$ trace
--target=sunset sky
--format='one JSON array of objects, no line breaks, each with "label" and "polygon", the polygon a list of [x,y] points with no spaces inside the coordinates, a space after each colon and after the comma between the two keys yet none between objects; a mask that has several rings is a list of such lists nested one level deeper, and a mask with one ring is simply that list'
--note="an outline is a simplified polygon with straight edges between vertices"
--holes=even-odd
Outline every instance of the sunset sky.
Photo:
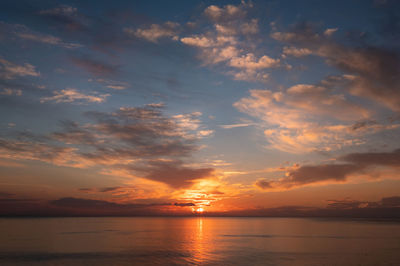
[{"label": "sunset sky", "polygon": [[400,2],[395,0],[313,1],[24,1],[7,1],[0,2],[0,215],[174,215],[189,214],[202,208],[204,213],[242,215],[280,215],[320,213],[383,212],[400,204]]}]

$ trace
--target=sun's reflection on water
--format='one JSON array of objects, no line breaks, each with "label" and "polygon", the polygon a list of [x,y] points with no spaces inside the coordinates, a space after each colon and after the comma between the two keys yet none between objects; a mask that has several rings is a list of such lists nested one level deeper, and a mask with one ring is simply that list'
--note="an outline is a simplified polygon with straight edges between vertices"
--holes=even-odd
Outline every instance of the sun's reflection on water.
[{"label": "sun's reflection on water", "polygon": [[190,240],[187,243],[186,250],[190,250],[191,255],[190,258],[190,262],[196,265],[198,265],[208,261],[210,261],[210,257],[212,253],[212,243],[210,242],[210,238],[207,233],[207,226],[209,225],[204,217],[197,217],[190,220],[191,226],[187,227],[189,229],[187,233]]}]

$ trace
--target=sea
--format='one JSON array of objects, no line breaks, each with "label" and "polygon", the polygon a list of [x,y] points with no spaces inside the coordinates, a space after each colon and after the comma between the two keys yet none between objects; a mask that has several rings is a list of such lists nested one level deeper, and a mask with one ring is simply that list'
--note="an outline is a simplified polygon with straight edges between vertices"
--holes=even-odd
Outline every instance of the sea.
[{"label": "sea", "polygon": [[100,218],[0,218],[0,265],[183,265],[300,265],[304,266],[321,265],[400,265],[400,222],[384,220],[301,218],[267,218],[195,217],[155,217]]}]

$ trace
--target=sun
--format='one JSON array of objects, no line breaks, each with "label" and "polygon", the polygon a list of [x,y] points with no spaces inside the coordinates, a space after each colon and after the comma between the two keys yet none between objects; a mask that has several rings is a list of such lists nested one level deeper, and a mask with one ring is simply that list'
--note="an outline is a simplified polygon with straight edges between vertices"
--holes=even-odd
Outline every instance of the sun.
[{"label": "sun", "polygon": [[204,208],[200,207],[196,208],[192,208],[193,213],[196,214],[202,214],[204,212]]}]

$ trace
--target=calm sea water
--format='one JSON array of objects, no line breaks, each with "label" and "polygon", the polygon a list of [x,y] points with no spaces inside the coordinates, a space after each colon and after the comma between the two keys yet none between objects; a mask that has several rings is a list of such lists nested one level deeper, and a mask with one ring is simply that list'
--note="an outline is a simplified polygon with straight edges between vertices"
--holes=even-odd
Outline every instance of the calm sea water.
[{"label": "calm sea water", "polygon": [[400,223],[357,220],[304,219],[290,218],[227,218],[194,217],[190,218],[46,218],[24,219],[0,219],[0,265],[308,265],[400,265]]}]

